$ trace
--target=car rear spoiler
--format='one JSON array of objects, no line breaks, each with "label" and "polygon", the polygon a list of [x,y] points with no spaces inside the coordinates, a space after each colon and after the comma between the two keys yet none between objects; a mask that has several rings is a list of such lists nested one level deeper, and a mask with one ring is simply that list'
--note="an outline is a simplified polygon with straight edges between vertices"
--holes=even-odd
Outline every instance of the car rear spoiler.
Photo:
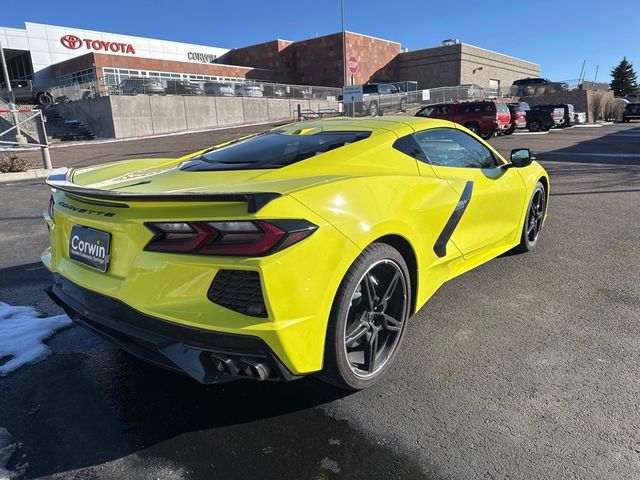
[{"label": "car rear spoiler", "polygon": [[[47,177],[46,182],[50,187],[67,193],[81,201],[84,198],[120,202],[134,201],[179,202],[247,202],[248,213],[256,213],[271,201],[283,195],[275,192],[242,192],[222,193],[200,192],[177,192],[155,193],[150,194],[125,192],[84,187],[76,185],[69,180],[72,169],[64,167],[55,170]],[[122,204],[114,204],[113,207],[127,207]]]}]

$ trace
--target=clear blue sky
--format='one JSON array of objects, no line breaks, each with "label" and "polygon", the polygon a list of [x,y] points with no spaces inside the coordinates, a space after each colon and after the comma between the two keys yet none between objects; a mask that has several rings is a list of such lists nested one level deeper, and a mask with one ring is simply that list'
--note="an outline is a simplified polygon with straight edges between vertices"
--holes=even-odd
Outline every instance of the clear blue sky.
[{"label": "clear blue sky", "polygon": [[[542,75],[555,80],[578,79],[583,60],[587,61],[585,78],[592,79],[599,64],[598,80],[610,81],[610,70],[626,54],[640,74],[640,0],[618,0],[607,2],[590,0],[574,1],[531,0],[498,2],[457,0],[406,0],[401,2],[385,0],[345,0],[346,29],[399,42],[411,50],[434,46],[445,38],[458,38],[464,42],[539,63],[542,68]],[[6,0],[0,19],[0,26],[23,28],[23,23],[27,21],[231,48],[243,46],[279,38],[298,40],[340,31],[340,0],[268,0],[264,1],[246,0],[185,0],[108,0],[101,2],[74,2],[61,4],[47,0],[29,0],[23,8],[9,8],[10,0]]]}]

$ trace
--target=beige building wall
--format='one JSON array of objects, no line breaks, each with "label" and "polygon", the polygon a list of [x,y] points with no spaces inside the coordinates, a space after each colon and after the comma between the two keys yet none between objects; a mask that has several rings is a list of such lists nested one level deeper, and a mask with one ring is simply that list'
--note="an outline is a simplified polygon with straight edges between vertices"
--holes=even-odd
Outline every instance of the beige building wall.
[{"label": "beige building wall", "polygon": [[506,55],[494,52],[466,44],[460,44],[461,48],[461,53],[460,84],[478,84],[484,87],[490,87],[490,80],[498,80],[500,87],[510,87],[515,80],[530,77],[540,77],[540,66],[537,64]]},{"label": "beige building wall", "polygon": [[398,81],[417,81],[419,89],[458,85],[460,77],[461,51],[461,44],[453,45],[400,53],[397,57]]},{"label": "beige building wall", "polygon": [[419,89],[468,84],[478,84],[485,88],[490,87],[490,80],[498,80],[501,87],[510,87],[514,80],[529,77],[539,77],[541,67],[537,64],[462,43],[401,53],[397,58],[398,78],[402,81],[417,81]]}]

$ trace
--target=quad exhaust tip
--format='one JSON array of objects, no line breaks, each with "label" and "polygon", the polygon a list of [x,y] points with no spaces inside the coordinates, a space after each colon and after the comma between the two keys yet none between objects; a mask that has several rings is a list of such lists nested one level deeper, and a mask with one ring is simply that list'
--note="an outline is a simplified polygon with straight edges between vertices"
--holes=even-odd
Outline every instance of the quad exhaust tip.
[{"label": "quad exhaust tip", "polygon": [[260,381],[264,381],[268,379],[270,375],[270,370],[268,365],[264,362],[247,357],[241,357],[238,359],[234,359],[222,354],[212,353],[211,356],[214,366],[220,373],[227,375],[255,379]]}]

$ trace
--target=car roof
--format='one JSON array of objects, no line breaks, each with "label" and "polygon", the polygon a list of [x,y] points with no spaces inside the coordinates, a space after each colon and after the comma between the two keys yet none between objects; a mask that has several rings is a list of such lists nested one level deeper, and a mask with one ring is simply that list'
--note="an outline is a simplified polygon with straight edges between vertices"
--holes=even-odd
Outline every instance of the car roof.
[{"label": "car roof", "polygon": [[425,129],[442,127],[455,128],[455,123],[446,120],[434,119],[421,117],[409,116],[386,116],[382,117],[369,117],[359,118],[337,117],[322,119],[309,120],[292,124],[277,128],[290,130],[301,127],[308,128],[320,128],[324,127],[335,129],[338,127],[342,130],[347,130],[354,129],[358,130],[385,131],[391,131],[397,134],[402,135],[407,134],[407,130],[419,131]]}]

